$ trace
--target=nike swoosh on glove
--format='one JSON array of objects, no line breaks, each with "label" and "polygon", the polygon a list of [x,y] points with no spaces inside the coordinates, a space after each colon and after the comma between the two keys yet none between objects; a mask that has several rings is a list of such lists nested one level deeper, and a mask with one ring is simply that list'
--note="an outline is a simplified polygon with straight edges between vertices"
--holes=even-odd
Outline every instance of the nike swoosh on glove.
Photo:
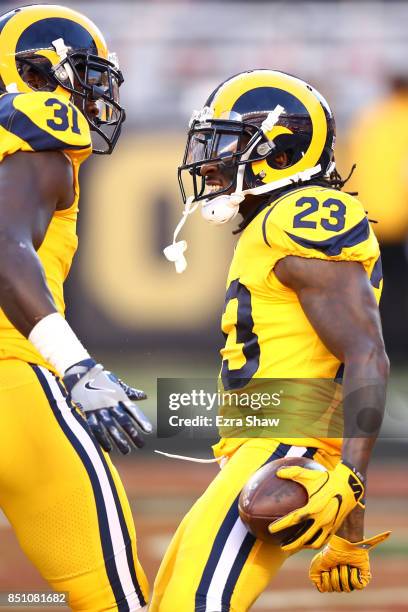
[{"label": "nike swoosh on glove", "polygon": [[296,481],[304,487],[308,494],[308,503],[304,506],[269,524],[269,530],[272,534],[291,527],[300,527],[280,545],[284,551],[293,553],[303,548],[317,549],[324,545],[332,535],[338,531],[345,518],[358,503],[364,507],[363,501],[364,495],[364,484],[361,476],[357,474],[355,470],[340,462],[333,470],[321,471],[296,466],[280,469],[277,473],[277,477]]},{"label": "nike swoosh on glove", "polygon": [[368,539],[353,543],[338,536],[334,535],[324,549],[312,559],[309,571],[309,578],[320,592],[350,592],[356,589],[364,589],[369,583],[371,579],[369,556],[369,551],[387,539],[392,532],[388,531]]},{"label": "nike swoosh on glove", "polygon": [[67,369],[62,380],[71,400],[81,408],[85,414],[90,428],[103,449],[108,452],[112,450],[112,441],[122,454],[128,454],[131,450],[130,443],[139,448],[145,444],[139,430],[147,434],[152,433],[152,424],[140,409],[134,402],[146,399],[146,394],[142,391],[129,386],[91,359],[86,359]]}]

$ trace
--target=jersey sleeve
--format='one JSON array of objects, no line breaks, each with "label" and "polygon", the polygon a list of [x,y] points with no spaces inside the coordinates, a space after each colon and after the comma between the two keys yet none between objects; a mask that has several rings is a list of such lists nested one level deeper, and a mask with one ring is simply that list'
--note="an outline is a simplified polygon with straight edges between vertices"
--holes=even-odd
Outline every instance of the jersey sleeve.
[{"label": "jersey sleeve", "polygon": [[76,154],[80,157],[91,153],[92,148],[89,125],[82,113],[72,104],[62,96],[50,93],[40,92],[22,94],[5,94],[0,99],[0,124],[1,128],[0,141],[0,159],[19,150],[36,152],[57,150],[66,151],[72,158]]},{"label": "jersey sleeve", "polygon": [[367,262],[378,257],[379,251],[378,243],[362,205],[358,200],[349,194],[332,189],[318,188],[306,188],[290,194],[276,203],[264,217],[263,236],[266,243],[275,251],[277,260],[289,255],[337,261],[354,261]]}]

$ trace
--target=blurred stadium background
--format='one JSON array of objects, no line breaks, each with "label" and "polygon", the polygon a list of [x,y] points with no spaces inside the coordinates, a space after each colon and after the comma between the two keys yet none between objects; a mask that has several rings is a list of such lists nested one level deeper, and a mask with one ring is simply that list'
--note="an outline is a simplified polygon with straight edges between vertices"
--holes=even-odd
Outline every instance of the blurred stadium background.
[{"label": "blurred stadium background", "polygon": [[[248,68],[268,67],[287,71],[311,82],[326,96],[334,110],[338,126],[337,156],[339,169],[345,176],[353,162],[358,163],[349,188],[359,191],[383,245],[385,286],[382,312],[386,341],[393,366],[384,435],[377,446],[370,481],[367,533],[393,528],[393,537],[372,555],[374,579],[369,589],[358,594],[322,596],[313,590],[306,577],[310,553],[302,553],[289,561],[277,579],[254,607],[258,612],[316,610],[408,611],[407,424],[408,352],[408,3],[391,1],[259,2],[159,1],[63,2],[94,19],[119,55],[125,78],[122,100],[127,109],[127,124],[113,157],[91,159],[82,172],[80,247],[67,288],[68,316],[77,332],[96,357],[126,380],[148,391],[147,410],[154,420],[157,377],[208,377],[216,375],[221,341],[219,321],[224,295],[224,284],[233,246],[231,227],[208,228],[196,213],[183,232],[189,243],[189,269],[180,277],[162,257],[162,248],[169,243],[181,210],[176,171],[184,149],[186,127],[192,110],[201,107],[210,91],[227,76]],[[170,537],[181,518],[215,473],[216,468],[153,457],[153,448],[183,452],[172,440],[150,440],[147,449],[116,461],[129,493],[137,526],[141,558],[152,580]],[[47,588],[23,557],[5,519],[0,518],[0,590]],[[193,454],[210,457],[208,441],[199,441],[189,449]],[[3,12],[25,3],[0,2]]]}]

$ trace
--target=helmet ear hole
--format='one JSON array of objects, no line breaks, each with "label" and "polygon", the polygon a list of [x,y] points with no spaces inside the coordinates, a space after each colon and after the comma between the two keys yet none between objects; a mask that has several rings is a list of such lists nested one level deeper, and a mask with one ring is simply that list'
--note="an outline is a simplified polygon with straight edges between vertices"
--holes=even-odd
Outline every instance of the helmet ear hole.
[{"label": "helmet ear hole", "polygon": [[275,151],[267,158],[267,162],[270,167],[276,169],[282,169],[286,168],[290,166],[294,163],[294,153],[293,149],[289,148],[281,151]]},{"label": "helmet ear hole", "polygon": [[58,84],[51,75],[51,61],[47,58],[33,54],[16,58],[16,64],[18,72],[22,80],[34,91],[53,91],[57,88]]}]

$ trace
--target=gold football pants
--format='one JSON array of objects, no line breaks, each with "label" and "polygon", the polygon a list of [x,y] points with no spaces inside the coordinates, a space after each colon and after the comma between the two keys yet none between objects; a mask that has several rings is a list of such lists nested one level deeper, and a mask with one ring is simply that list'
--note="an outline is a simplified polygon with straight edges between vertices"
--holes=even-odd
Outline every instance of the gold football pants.
[{"label": "gold football pants", "polygon": [[339,459],[314,448],[284,444],[272,439],[253,439],[247,441],[239,447],[182,521],[167,551],[156,579],[149,612],[247,612],[288,557],[278,546],[263,542],[255,538],[247,531],[238,514],[238,500],[240,492],[251,475],[264,464],[285,456],[301,456],[312,457],[327,467],[332,467]]},{"label": "gold football pants", "polygon": [[76,611],[98,612],[103,611],[136,611],[145,605],[148,594],[147,580],[137,558],[136,537],[131,511],[120,479],[107,454],[103,452],[91,434],[83,417],[69,403],[57,379],[47,369],[15,360],[2,360],[0,364],[0,506],[12,525],[22,549],[53,589],[68,592],[70,607]]}]

